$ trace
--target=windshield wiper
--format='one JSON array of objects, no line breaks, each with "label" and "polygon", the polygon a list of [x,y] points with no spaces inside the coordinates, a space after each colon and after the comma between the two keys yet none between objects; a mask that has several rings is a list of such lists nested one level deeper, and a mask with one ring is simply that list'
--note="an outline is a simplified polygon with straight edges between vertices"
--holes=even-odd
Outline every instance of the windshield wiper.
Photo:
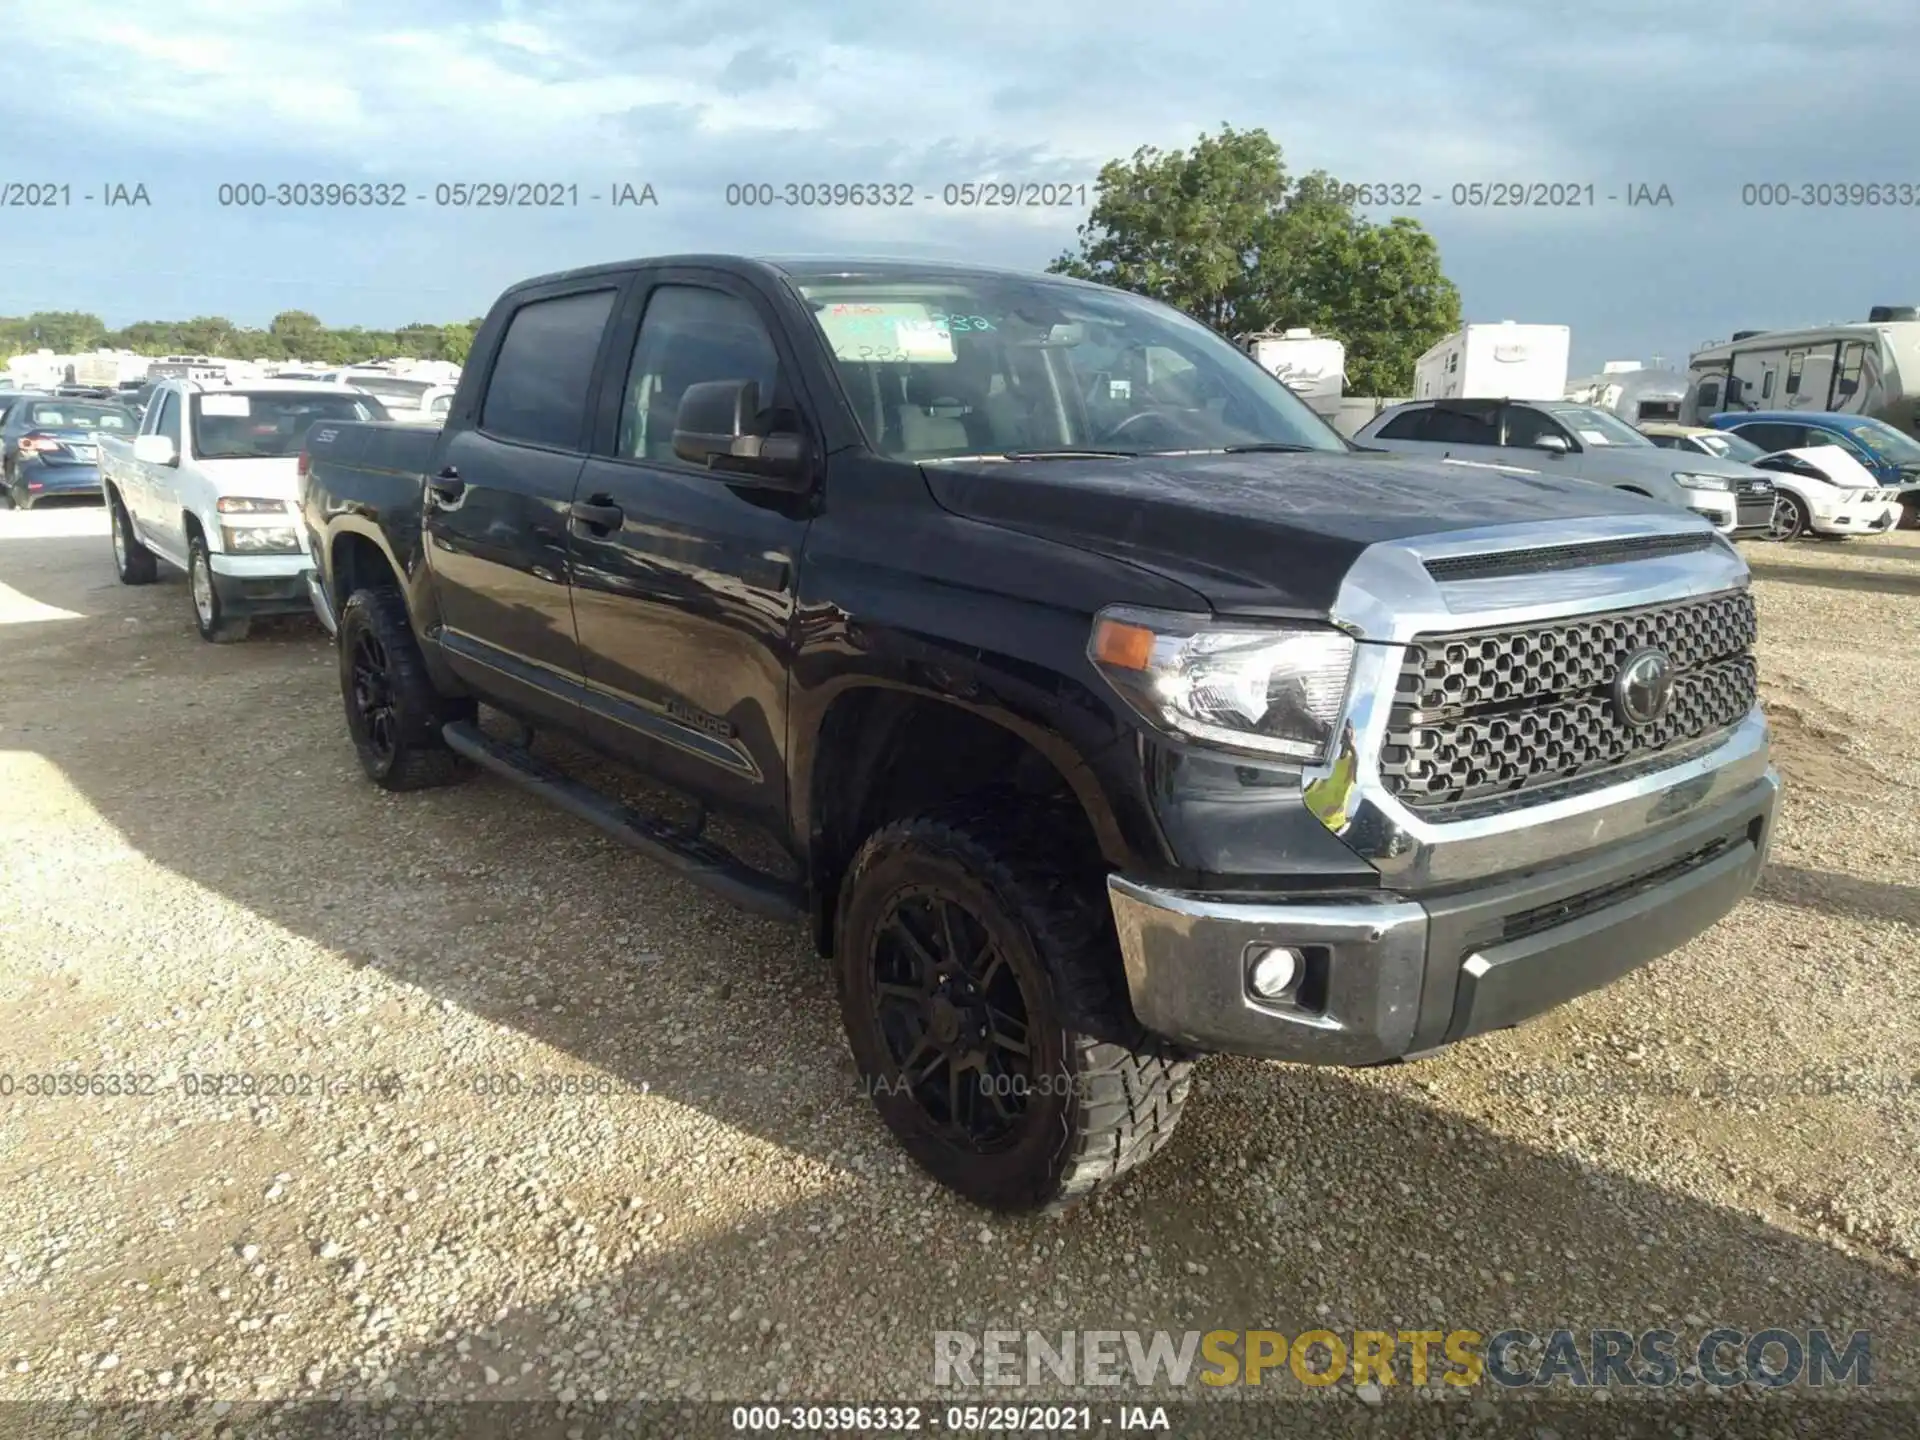
[{"label": "windshield wiper", "polygon": [[1061,448],[1056,449],[997,452],[984,452],[961,455],[928,457],[918,462],[924,464],[967,463],[981,461],[1007,462],[1016,461],[1095,458],[1137,458],[1144,452],[1124,450]]},{"label": "windshield wiper", "polygon": [[1023,460],[1095,458],[1136,458],[1142,452],[1127,450],[1065,448],[1054,449],[1015,451],[1005,452],[1004,457],[1009,460]]},{"label": "windshield wiper", "polygon": [[1221,453],[1233,454],[1250,453],[1313,453],[1318,447],[1299,444],[1279,442],[1257,442],[1252,443],[1229,445],[1221,448]]}]

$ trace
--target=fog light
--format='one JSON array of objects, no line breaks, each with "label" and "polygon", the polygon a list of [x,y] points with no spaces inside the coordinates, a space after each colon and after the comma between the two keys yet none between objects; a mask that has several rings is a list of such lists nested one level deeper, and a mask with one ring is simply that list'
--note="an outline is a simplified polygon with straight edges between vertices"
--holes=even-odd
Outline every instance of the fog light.
[{"label": "fog light", "polygon": [[1282,998],[1297,981],[1304,968],[1304,957],[1300,951],[1286,947],[1273,947],[1260,952],[1254,960],[1250,972],[1250,985],[1255,994],[1264,999],[1272,1000]]}]

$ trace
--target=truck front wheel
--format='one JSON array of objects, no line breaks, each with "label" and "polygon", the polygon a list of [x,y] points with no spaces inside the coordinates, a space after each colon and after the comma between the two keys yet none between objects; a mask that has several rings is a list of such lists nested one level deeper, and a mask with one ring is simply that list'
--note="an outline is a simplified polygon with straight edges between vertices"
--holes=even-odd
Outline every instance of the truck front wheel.
[{"label": "truck front wheel", "polygon": [[444,700],[433,686],[415,638],[404,600],[396,589],[385,587],[355,591],[340,613],[338,643],[340,678],[348,728],[364,771],[374,783],[392,792],[443,786],[464,777],[470,768],[443,740],[440,727],[452,718],[471,718],[472,707]]},{"label": "truck front wheel", "polygon": [[[1066,1211],[1156,1153],[1170,1137],[1188,1093],[1193,1061],[1115,1014],[1113,937],[1103,888],[1061,871],[1057,847],[1017,809],[974,803],[886,826],[861,846],[842,889],[834,953],[843,1019],[865,1091],[900,1142],[934,1178],[980,1205],[1001,1211]],[[1125,1040],[1094,1038],[1071,1023],[1094,1010],[1113,1021],[1098,1027]]]},{"label": "truck front wheel", "polygon": [[198,532],[190,532],[188,562],[189,591],[193,606],[196,628],[203,639],[211,643],[233,643],[244,640],[250,632],[251,622],[247,615],[231,615],[220,597],[205,539]]}]

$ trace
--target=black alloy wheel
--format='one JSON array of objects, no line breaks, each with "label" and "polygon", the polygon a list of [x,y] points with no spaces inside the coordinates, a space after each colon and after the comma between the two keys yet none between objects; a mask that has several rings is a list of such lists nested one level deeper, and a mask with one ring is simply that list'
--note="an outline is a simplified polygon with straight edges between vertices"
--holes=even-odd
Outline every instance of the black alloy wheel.
[{"label": "black alloy wheel", "polygon": [[983,925],[959,900],[930,885],[896,892],[876,929],[870,955],[872,1012],[898,1079],[926,1116],[930,1130],[948,1143],[987,1154],[1006,1147],[1015,1138],[1037,1085],[1029,1033],[1030,1002],[1020,976]]},{"label": "black alloy wheel", "polygon": [[358,721],[357,734],[382,769],[390,767],[397,752],[397,728],[388,653],[382,640],[369,630],[361,630],[354,638],[351,660],[351,701]]}]

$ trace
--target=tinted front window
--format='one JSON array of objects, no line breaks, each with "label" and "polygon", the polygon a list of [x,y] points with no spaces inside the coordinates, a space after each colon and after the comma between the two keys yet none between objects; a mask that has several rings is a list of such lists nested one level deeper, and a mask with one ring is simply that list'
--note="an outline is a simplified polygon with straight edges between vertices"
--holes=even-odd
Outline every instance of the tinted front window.
[{"label": "tinted front window", "polygon": [[1346,443],[1275,377],[1219,335],[1176,311],[1121,292],[1021,277],[964,275],[889,279],[819,278],[797,284],[870,445],[880,453],[910,460],[1010,452],[1096,449],[1138,453],[1203,450],[1262,443],[1344,452]]},{"label": "tinted front window", "polygon": [[593,366],[616,293],[610,289],[530,302],[515,312],[501,344],[482,405],[480,427],[496,437],[562,449],[581,449]]},{"label": "tinted front window", "polygon": [[24,418],[27,425],[47,429],[76,430],[102,430],[118,433],[132,433],[137,427],[137,422],[130,412],[116,405],[93,405],[73,403],[49,404],[41,403],[33,405]]},{"label": "tinted front window", "polygon": [[1532,408],[1516,406],[1509,408],[1507,415],[1506,444],[1511,447],[1534,447],[1543,436],[1553,435],[1571,442],[1571,438],[1562,426],[1541,412]]},{"label": "tinted front window", "polygon": [[757,386],[762,415],[754,428],[765,434],[778,427],[769,411],[779,389],[779,366],[776,349],[757,313],[747,301],[724,292],[688,286],[659,287],[649,298],[629,371],[619,439],[620,455],[666,461],[674,460],[672,436],[681,399],[689,385],[719,381],[753,381]]},{"label": "tinted front window", "polygon": [[212,392],[192,397],[194,452],[201,459],[280,458],[299,455],[309,427],[322,420],[357,421],[386,419],[384,408],[372,397],[284,392]]},{"label": "tinted front window", "polygon": [[1396,440],[1418,440],[1426,437],[1427,421],[1431,412],[1426,409],[1416,409],[1403,412],[1389,420],[1376,434],[1376,438]]}]

